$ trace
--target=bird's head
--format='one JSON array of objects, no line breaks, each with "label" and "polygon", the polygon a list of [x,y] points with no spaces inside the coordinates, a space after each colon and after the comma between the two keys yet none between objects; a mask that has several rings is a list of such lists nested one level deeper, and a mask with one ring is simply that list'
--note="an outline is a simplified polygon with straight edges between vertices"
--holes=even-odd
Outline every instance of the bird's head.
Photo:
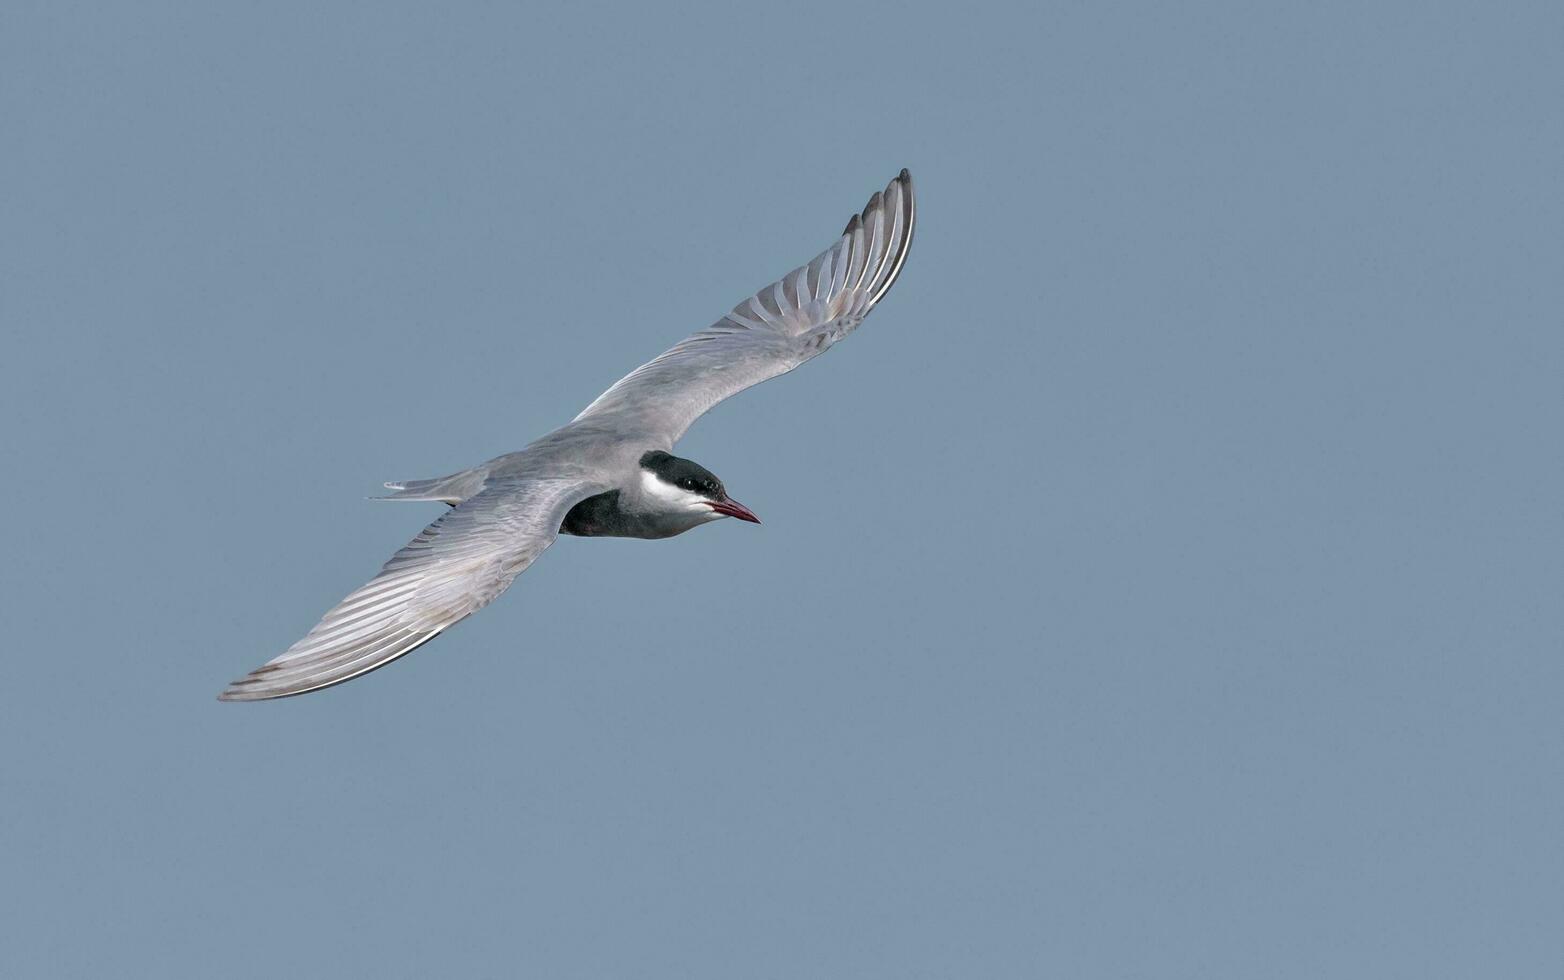
[{"label": "bird's head", "polygon": [[746,507],[729,497],[721,481],[707,469],[692,461],[680,458],[663,451],[649,451],[640,458],[643,492],[661,507],[669,511],[687,513],[697,524],[727,516],[759,524],[759,518]]}]

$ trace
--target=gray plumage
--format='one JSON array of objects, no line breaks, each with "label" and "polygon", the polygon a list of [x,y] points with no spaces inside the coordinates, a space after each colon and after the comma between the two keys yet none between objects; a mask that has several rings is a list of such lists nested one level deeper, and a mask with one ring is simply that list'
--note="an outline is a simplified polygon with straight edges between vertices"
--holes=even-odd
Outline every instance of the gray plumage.
[{"label": "gray plumage", "polygon": [[653,538],[670,536],[726,515],[755,519],[714,480],[687,477],[702,468],[667,454],[692,423],[714,405],[748,387],[791,370],[827,349],[858,326],[892,286],[904,264],[913,236],[915,209],[911,177],[904,169],[819,256],[736,306],[729,314],[620,379],[569,423],[520,450],[446,477],[386,484],[395,492],[382,499],[445,502],[453,507],[394,555],[375,578],[336,605],[300,642],[220,693],[221,700],[261,700],[305,693],[349,680],[408,653],[498,597],[555,539],[559,531]]}]

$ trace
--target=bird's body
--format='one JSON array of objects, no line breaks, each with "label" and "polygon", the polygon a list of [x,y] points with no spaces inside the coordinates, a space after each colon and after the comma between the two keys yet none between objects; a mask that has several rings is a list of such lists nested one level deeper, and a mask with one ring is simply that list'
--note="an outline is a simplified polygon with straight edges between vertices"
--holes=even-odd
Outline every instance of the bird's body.
[{"label": "bird's body", "polygon": [[747,508],[728,497],[722,482],[700,465],[671,454],[672,447],[694,420],[718,402],[761,381],[785,373],[822,352],[855,328],[891,286],[905,261],[916,219],[911,181],[905,170],[854,219],[836,242],[816,259],[751,297],[727,315],[621,379],[568,424],[515,451],[446,477],[386,484],[394,492],[382,499],[444,502],[452,508],[397,553],[374,579],[339,603],[298,644],[223,691],[222,700],[260,700],[299,694],[340,683],[401,657],[497,597],[559,534],[664,539],[726,516],[759,523]]}]

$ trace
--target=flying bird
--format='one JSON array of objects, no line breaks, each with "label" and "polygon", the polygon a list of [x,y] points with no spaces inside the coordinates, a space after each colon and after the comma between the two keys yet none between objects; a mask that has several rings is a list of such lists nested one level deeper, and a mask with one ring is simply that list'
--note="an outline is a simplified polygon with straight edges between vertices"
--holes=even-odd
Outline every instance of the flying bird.
[{"label": "flying bird", "polygon": [[448,476],[386,484],[389,500],[445,502],[451,508],[393,556],[372,580],[345,598],[296,644],[218,694],[225,701],[267,700],[311,692],[351,680],[411,652],[498,597],[561,534],[662,539],[726,517],[759,524],[756,514],[729,496],[723,482],[700,464],[671,454],[675,444],[698,417],[729,396],[802,365],[854,331],[898,279],[914,235],[915,207],[912,181],[906,169],[849,221],[839,238],[819,256],[743,301],[725,316],[620,379],[570,422],[522,449]]}]

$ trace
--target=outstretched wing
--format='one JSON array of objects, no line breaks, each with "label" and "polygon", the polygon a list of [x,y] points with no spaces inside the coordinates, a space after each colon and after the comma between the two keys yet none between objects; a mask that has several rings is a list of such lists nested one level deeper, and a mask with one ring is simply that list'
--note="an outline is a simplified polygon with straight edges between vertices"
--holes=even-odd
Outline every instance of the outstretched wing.
[{"label": "outstretched wing", "polygon": [[303,638],[281,655],[232,684],[218,696],[227,701],[261,700],[305,693],[349,680],[403,656],[493,600],[554,541],[569,507],[603,488],[579,480],[499,480],[436,520],[388,561],[376,577],[339,603]]},{"label": "outstretched wing", "polygon": [[851,332],[887,293],[902,268],[913,237],[915,206],[911,177],[905,169],[884,191],[874,194],[863,211],[851,219],[838,241],[814,259],[751,297],[711,327],[693,335],[618,381],[575,419],[611,423],[617,431],[634,433],[672,445],[699,416],[721,401],[753,385],[792,370]]}]

